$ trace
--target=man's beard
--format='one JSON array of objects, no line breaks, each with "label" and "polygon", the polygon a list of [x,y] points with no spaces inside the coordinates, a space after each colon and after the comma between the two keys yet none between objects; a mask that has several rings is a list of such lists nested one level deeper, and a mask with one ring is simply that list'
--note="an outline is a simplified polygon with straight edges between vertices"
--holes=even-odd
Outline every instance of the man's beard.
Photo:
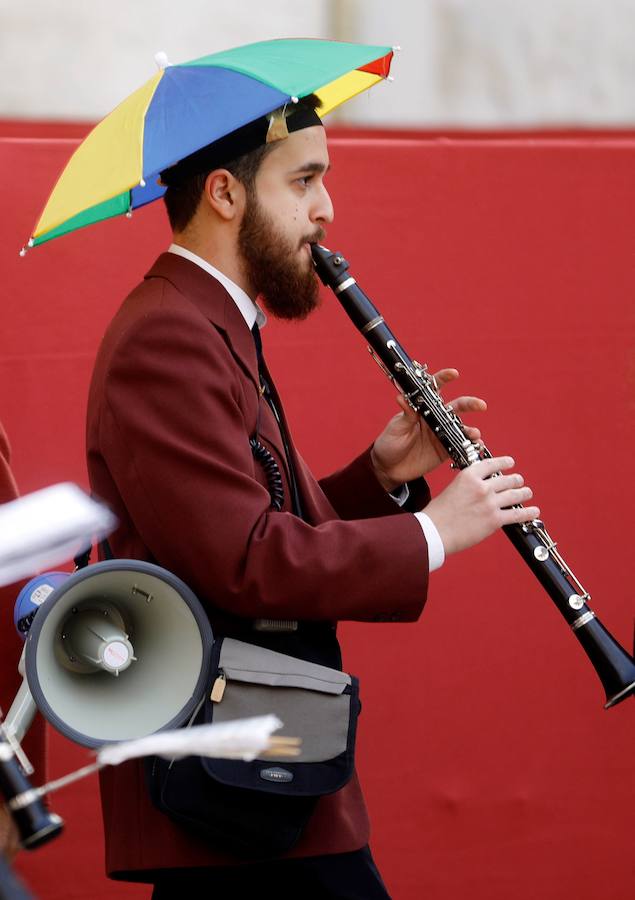
[{"label": "man's beard", "polygon": [[296,246],[276,228],[267,214],[261,207],[252,191],[247,194],[247,203],[238,238],[238,243],[245,275],[252,290],[261,295],[269,312],[276,317],[284,319],[305,319],[319,304],[319,286],[313,267],[307,258],[303,266],[299,252],[303,244],[321,240],[325,232],[319,227],[314,234],[303,237]]}]

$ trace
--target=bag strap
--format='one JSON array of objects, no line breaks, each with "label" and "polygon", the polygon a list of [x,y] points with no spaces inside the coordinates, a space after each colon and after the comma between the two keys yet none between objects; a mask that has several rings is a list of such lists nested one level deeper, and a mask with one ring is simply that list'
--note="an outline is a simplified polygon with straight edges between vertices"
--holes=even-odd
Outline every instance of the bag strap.
[{"label": "bag strap", "polygon": [[[74,556],[75,572],[88,566],[92,551],[92,545],[89,545],[87,549]],[[110,560],[114,559],[114,555],[107,539],[104,539],[97,545],[102,555],[106,560]]]}]

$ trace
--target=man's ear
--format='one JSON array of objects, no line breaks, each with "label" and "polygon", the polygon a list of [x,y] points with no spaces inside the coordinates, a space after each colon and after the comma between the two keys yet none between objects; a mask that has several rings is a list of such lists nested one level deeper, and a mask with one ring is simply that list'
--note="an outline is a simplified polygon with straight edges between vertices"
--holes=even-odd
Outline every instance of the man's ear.
[{"label": "man's ear", "polygon": [[205,183],[203,195],[210,207],[223,219],[229,221],[241,214],[244,207],[245,194],[243,185],[226,169],[216,169],[207,176]]}]

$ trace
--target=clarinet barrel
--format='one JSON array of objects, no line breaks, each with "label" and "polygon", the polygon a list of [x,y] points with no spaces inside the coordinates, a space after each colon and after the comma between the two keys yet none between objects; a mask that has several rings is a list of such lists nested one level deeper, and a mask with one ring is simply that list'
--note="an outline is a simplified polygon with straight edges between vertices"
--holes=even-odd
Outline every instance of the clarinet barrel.
[{"label": "clarinet barrel", "polygon": [[[349,273],[349,264],[340,253],[335,253],[314,243],[311,247],[317,274],[325,285],[333,290],[349,317],[368,342],[370,351],[384,372],[401,390],[411,407],[415,409],[445,448],[454,467],[461,469],[493,455],[484,445],[474,443],[465,436],[463,424],[458,416],[441,398],[434,379],[427,371],[427,367],[411,359],[392,333],[379,312]],[[587,604],[590,596],[577,579],[559,552],[541,520],[535,520],[529,523],[503,526],[503,530],[539,581],[571,628],[599,676],[606,694],[605,708],[610,708],[635,693],[635,661],[610,634]]]}]

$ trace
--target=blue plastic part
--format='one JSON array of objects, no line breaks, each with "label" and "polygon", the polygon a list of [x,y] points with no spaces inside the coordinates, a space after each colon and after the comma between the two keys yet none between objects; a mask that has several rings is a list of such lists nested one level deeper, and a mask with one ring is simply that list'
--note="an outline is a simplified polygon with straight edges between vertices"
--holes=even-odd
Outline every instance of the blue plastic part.
[{"label": "blue plastic part", "polygon": [[143,156],[143,173],[159,172],[206,145],[283,105],[290,100],[290,96],[242,73],[215,67],[173,66],[166,69],[154,93],[145,118]]},{"label": "blue plastic part", "polygon": [[64,572],[48,572],[37,576],[30,580],[19,593],[14,606],[14,623],[19,635],[25,640],[36,612],[54,590],[61,586],[69,577],[70,573]]}]

